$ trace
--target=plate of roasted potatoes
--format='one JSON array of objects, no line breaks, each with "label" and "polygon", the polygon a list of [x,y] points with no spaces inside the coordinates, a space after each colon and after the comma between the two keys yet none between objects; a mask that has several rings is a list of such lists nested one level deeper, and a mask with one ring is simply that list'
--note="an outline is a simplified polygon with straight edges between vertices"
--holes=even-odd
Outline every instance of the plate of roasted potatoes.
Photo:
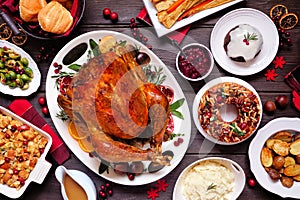
[{"label": "plate of roasted potatoes", "polygon": [[268,123],[258,131],[255,137],[250,144],[249,149],[250,168],[258,182],[265,189],[282,197],[300,198],[299,188],[300,186],[300,131],[299,126],[300,122],[300,118],[291,118],[281,117],[273,120]]}]

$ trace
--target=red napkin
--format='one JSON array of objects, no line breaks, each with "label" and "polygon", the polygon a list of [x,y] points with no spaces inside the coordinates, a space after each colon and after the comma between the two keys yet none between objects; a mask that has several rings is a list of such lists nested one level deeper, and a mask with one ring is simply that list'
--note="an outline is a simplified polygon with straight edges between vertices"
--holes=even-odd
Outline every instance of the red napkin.
[{"label": "red napkin", "polygon": [[[176,31],[169,34],[167,36],[171,41],[176,39],[179,45],[189,30],[191,26],[192,25],[188,25],[186,26],[181,28]],[[152,26],[152,23],[150,18],[145,7],[144,7],[137,16],[136,18],[144,22],[150,26]]]},{"label": "red napkin", "polygon": [[50,153],[53,159],[60,165],[70,157],[70,155],[69,151],[66,146],[58,136],[53,130],[39,114],[35,109],[30,103],[30,102],[24,99],[15,99],[7,108],[19,116],[30,122],[34,125],[48,133],[52,138],[52,145],[50,149]]}]

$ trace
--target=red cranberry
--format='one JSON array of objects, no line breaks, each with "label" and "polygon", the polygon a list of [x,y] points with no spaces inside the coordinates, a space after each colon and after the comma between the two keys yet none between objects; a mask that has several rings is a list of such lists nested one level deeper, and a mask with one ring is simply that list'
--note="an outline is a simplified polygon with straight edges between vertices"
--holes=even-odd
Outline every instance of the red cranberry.
[{"label": "red cranberry", "polygon": [[113,195],[113,190],[109,189],[111,190],[108,190],[108,195],[111,196]]},{"label": "red cranberry", "polygon": [[10,162],[10,158],[6,157],[4,158],[6,159],[4,159],[6,163],[9,163]]},{"label": "red cranberry", "polygon": [[106,183],[105,185],[108,189],[109,187],[110,189],[111,185],[110,183]]},{"label": "red cranberry", "polygon": [[106,190],[106,189],[105,185],[101,185],[100,188],[102,190]]},{"label": "red cranberry", "polygon": [[104,199],[107,198],[107,195],[104,191],[100,190],[99,193],[100,197]]},{"label": "red cranberry", "polygon": [[135,176],[136,175],[132,173],[128,173],[128,179],[132,181],[133,179],[134,181]]},{"label": "red cranberry", "polygon": [[44,150],[44,148],[40,148],[39,151],[41,154],[44,153],[45,148]]},{"label": "red cranberry", "polygon": [[54,62],[53,65],[56,69],[58,67],[58,63],[56,62]]},{"label": "red cranberry", "polygon": [[178,141],[174,141],[174,146],[179,146],[180,143]]},{"label": "red cranberry", "polygon": [[177,140],[179,143],[183,143],[184,139],[183,141],[183,138],[178,138],[178,140]]},{"label": "red cranberry", "polygon": [[11,136],[10,135],[6,133],[5,136],[6,139],[10,139]]},{"label": "red cranberry", "polygon": [[133,18],[131,18],[130,21],[130,23],[135,23],[135,19]]},{"label": "red cranberry", "polygon": [[110,18],[111,10],[108,8],[104,8],[103,10],[103,14],[104,18],[109,19]]},{"label": "red cranberry", "polygon": [[118,14],[115,12],[111,12],[110,17],[111,21],[113,22],[117,22],[118,20]]},{"label": "red cranberry", "polygon": [[24,160],[24,158],[23,157],[19,157],[18,161],[21,162],[25,161]]},{"label": "red cranberry", "polygon": [[24,124],[20,126],[20,130],[23,131],[31,129],[30,128],[28,125]]},{"label": "red cranberry", "polygon": [[249,178],[248,183],[249,186],[251,187],[255,187],[256,183],[256,182],[253,178]]},{"label": "red cranberry", "polygon": [[23,185],[21,186],[25,185],[25,180],[23,178],[19,177],[18,179],[20,183],[20,185]]},{"label": "red cranberry", "polygon": [[42,107],[42,113],[45,115],[49,115],[49,111],[47,106],[43,106],[45,107]]},{"label": "red cranberry", "polygon": [[13,174],[17,175],[19,172],[17,169],[14,169],[13,172]]},{"label": "red cranberry", "polygon": [[38,103],[42,106],[46,104],[46,100],[45,97],[41,97],[38,99]]},{"label": "red cranberry", "polygon": [[23,140],[23,145],[27,146],[28,145],[28,141],[26,139],[24,142]]}]

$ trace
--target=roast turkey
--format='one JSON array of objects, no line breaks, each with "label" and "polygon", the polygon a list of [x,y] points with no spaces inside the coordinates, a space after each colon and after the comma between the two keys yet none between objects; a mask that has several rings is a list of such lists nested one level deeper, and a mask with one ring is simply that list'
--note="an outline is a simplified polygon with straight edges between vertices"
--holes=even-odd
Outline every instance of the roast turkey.
[{"label": "roast turkey", "polygon": [[160,164],[168,165],[170,162],[170,157],[162,155],[162,145],[170,113],[169,103],[167,98],[155,84],[148,82],[142,68],[136,61],[132,53],[123,48],[120,56],[113,51],[102,54],[91,59],[87,63],[83,65],[79,72],[73,79],[65,95],[58,95],[58,104],[70,117],[75,124],[77,131],[80,136],[88,136],[89,141],[91,142],[97,155],[108,162],[125,162],[150,160]]}]

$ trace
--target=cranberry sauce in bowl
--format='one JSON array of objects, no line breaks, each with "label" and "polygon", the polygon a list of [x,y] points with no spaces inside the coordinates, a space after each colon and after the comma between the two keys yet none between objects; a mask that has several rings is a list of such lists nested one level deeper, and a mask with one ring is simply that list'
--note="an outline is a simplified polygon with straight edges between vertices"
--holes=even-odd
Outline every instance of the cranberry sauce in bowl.
[{"label": "cranberry sauce in bowl", "polygon": [[177,55],[176,60],[176,65],[177,69],[182,76],[188,80],[193,81],[197,81],[201,80],[205,78],[209,75],[212,70],[214,63],[213,57],[209,49],[205,46],[201,44],[197,43],[194,43],[187,45],[182,48],[185,55],[183,55],[180,51]]}]

